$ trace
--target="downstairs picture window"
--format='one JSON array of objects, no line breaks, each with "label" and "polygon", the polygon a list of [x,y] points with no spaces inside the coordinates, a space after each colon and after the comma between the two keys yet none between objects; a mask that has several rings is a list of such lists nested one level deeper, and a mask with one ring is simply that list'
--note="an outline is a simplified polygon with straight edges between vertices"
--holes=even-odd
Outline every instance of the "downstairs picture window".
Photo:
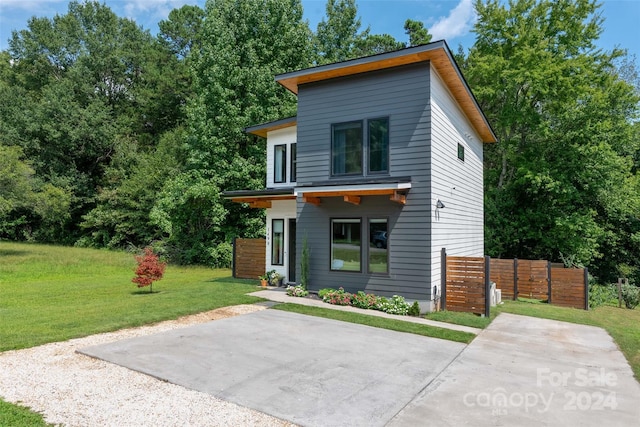
[{"label": "downstairs picture window", "polygon": [[384,274],[388,273],[388,229],[387,225],[388,221],[385,217],[384,219],[369,219],[369,229],[370,243],[368,253],[368,269],[369,273],[373,273]]},{"label": "downstairs picture window", "polygon": [[361,219],[333,219],[331,222],[331,270],[361,272]]}]

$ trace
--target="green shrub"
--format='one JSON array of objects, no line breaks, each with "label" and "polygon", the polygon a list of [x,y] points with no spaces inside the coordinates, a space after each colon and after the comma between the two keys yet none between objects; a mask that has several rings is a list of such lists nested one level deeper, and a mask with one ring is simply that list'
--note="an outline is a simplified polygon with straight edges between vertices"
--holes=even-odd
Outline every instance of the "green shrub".
[{"label": "green shrub", "polygon": [[299,285],[295,286],[287,286],[286,291],[287,295],[297,297],[303,297],[307,296],[309,292],[302,287],[302,285]]},{"label": "green shrub", "polygon": [[626,284],[622,286],[621,292],[622,294],[622,299],[627,309],[635,309],[640,303],[640,288],[634,285]]},{"label": "green shrub", "polygon": [[335,292],[337,290],[330,288],[324,288],[319,290],[318,295],[320,299],[324,299],[324,296],[329,293],[331,292]]},{"label": "green shrub", "polygon": [[395,295],[390,299],[383,297],[378,297],[375,307],[378,310],[391,314],[406,315],[409,309],[409,305],[402,296]]},{"label": "green shrub", "polygon": [[208,252],[210,256],[210,265],[215,268],[231,268],[232,263],[233,251],[233,247],[230,243],[224,242],[214,247],[208,248]]},{"label": "green shrub", "polygon": [[339,305],[351,305],[351,298],[353,296],[349,293],[344,291],[344,288],[341,287],[337,290],[333,290],[324,294],[323,301],[330,304]]},{"label": "green shrub", "polygon": [[366,309],[374,308],[377,300],[376,296],[372,294],[367,294],[362,291],[358,291],[357,293],[352,295],[351,300],[351,305],[355,307]]},{"label": "green shrub", "polygon": [[614,284],[606,285],[602,285],[595,283],[589,283],[589,308],[595,308],[604,305],[617,304],[617,286]]},{"label": "green shrub", "polygon": [[419,317],[420,315],[420,309],[419,305],[417,301],[414,301],[414,302],[411,306],[408,311],[408,315],[410,316]]}]

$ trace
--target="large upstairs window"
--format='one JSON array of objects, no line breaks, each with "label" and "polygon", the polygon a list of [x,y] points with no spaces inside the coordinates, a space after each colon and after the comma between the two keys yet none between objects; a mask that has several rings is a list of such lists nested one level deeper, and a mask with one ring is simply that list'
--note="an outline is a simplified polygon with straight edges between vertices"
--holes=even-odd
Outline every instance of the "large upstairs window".
[{"label": "large upstairs window", "polygon": [[332,125],[332,175],[362,174],[362,125],[361,121],[351,122]]},{"label": "large upstairs window", "polygon": [[332,176],[375,174],[388,172],[389,154],[389,119],[385,117],[365,120],[366,125],[363,129],[363,121],[355,121],[336,124],[332,125],[332,133],[331,170]]}]

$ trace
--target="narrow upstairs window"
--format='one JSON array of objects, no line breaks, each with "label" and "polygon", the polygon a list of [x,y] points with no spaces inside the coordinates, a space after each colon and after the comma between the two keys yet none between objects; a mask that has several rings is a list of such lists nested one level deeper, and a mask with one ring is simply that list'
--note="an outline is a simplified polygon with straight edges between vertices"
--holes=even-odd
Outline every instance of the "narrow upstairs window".
[{"label": "narrow upstairs window", "polygon": [[286,181],[286,145],[276,145],[274,148],[274,183],[282,183]]}]

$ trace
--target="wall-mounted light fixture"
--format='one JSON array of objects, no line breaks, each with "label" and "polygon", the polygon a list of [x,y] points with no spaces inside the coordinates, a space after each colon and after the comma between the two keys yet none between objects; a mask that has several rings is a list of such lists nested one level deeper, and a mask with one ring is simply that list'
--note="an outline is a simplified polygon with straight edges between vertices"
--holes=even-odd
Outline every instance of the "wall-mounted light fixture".
[{"label": "wall-mounted light fixture", "polygon": [[436,208],[439,209],[445,208],[445,207],[444,203],[440,200],[438,199],[437,201]]}]

